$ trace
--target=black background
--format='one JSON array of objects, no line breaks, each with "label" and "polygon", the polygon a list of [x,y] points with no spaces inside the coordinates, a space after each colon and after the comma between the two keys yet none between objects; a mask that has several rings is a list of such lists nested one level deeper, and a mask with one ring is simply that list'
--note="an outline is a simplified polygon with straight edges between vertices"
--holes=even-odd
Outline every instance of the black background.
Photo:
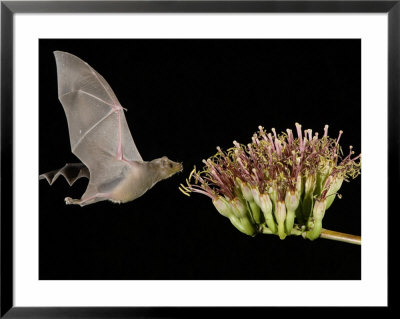
[{"label": "black background", "polygon": [[[282,241],[277,236],[261,235],[252,238],[237,231],[227,219],[218,214],[208,197],[196,194],[186,198],[178,189],[195,165],[201,167],[201,160],[215,154],[215,146],[231,147],[233,139],[246,144],[260,124],[269,131],[274,126],[279,132],[289,128],[294,129],[295,121],[322,134],[325,123],[329,125],[330,136],[336,137],[341,128],[344,132],[341,141],[344,151],[352,144],[356,153],[361,152],[361,40],[89,40],[56,40],[46,39],[39,42],[39,172],[43,173],[77,160],[70,150],[67,122],[57,95],[57,81],[53,50],[67,51],[85,60],[109,82],[123,107],[129,109],[125,114],[136,144],[144,160],[151,160],[165,155],[184,164],[184,171],[160,183],[135,201],[120,205],[104,202],[82,207],[64,205],[64,197],[80,198],[86,187],[87,179],[79,180],[71,189],[61,177],[51,188],[44,180],[39,183],[39,279],[292,279],[361,279],[361,247],[323,239],[312,242],[298,237],[289,237]],[[324,217],[324,228],[361,235],[361,177],[341,187],[342,200],[337,198]]]}]

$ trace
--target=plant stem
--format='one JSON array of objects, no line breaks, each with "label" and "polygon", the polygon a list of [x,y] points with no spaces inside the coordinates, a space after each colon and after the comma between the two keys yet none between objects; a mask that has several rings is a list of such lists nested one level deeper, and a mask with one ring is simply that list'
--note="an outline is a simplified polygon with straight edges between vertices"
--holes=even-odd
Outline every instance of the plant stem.
[{"label": "plant stem", "polygon": [[[328,230],[323,228],[322,227],[321,232],[319,237],[322,238],[339,241],[348,243],[352,244],[361,245],[361,236],[358,236],[339,232]],[[259,232],[263,233],[264,234],[274,234],[269,228],[264,225],[261,225],[260,229],[259,227]],[[296,228],[293,228],[290,235],[294,235],[296,236],[301,235],[305,236],[305,232],[302,233],[302,231]]]},{"label": "plant stem", "polygon": [[359,245],[361,245],[361,236],[359,236],[338,232],[325,229],[322,229],[321,232],[320,237],[322,238],[339,241]]}]

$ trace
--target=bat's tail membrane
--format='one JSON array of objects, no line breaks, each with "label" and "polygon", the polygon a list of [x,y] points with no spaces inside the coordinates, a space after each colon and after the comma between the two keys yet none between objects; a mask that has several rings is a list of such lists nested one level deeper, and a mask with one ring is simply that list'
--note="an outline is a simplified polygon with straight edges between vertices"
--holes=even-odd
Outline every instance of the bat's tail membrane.
[{"label": "bat's tail membrane", "polygon": [[38,180],[46,179],[51,186],[54,183],[60,175],[64,176],[70,186],[74,184],[76,180],[83,177],[90,178],[90,174],[88,168],[82,163],[67,163],[65,166],[59,169],[48,172],[40,175]]}]

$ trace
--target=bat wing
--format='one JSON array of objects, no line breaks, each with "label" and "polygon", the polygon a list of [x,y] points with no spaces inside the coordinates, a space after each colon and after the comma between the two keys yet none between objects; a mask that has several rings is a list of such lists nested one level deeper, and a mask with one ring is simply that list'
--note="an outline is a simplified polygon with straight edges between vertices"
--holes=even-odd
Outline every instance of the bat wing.
[{"label": "bat wing", "polygon": [[90,172],[90,182],[100,182],[109,179],[111,172],[121,171],[122,167],[116,160],[143,161],[137,149],[132,137],[124,115],[123,109],[111,88],[104,78],[85,62],[76,56],[65,52],[54,51],[57,66],[58,86],[58,96],[67,117],[71,147],[72,152],[87,166]]},{"label": "bat wing", "polygon": [[71,187],[75,182],[77,180],[83,177],[90,179],[89,171],[85,165],[81,163],[67,163],[65,166],[59,169],[48,172],[40,175],[38,179],[46,179],[51,186],[56,180],[57,180],[59,176],[63,176]]}]

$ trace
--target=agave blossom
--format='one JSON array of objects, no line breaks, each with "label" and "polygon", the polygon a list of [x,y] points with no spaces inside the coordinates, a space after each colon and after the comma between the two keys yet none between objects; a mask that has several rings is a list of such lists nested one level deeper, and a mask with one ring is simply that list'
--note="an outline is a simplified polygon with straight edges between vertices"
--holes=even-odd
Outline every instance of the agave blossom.
[{"label": "agave blossom", "polygon": [[269,134],[259,125],[258,132],[253,135],[250,143],[246,145],[233,141],[233,147],[225,151],[217,146],[217,153],[204,161],[204,167],[200,172],[195,167],[186,181],[186,185],[181,184],[180,190],[188,196],[192,193],[199,193],[210,197],[219,213],[230,219],[233,225],[244,233],[253,236],[259,232],[277,234],[282,240],[288,235],[301,235],[312,240],[321,236],[323,216],[337,195],[342,183],[358,176],[361,168],[361,154],[355,156],[351,145],[348,153],[344,155],[339,143],[343,131],[340,131],[336,139],[328,137],[328,124],[324,128],[324,134],[320,138],[318,132],[313,133],[311,129],[302,130],[301,124],[296,123],[296,138],[290,128],[278,135],[274,128]]}]

